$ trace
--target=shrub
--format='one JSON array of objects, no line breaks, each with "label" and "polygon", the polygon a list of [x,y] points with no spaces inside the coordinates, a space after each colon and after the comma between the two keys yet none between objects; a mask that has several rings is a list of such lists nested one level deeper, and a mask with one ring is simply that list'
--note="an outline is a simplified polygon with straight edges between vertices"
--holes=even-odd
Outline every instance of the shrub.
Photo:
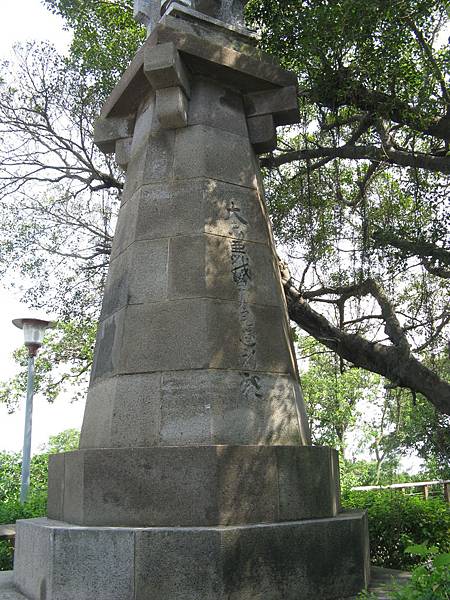
[{"label": "shrub", "polygon": [[[21,459],[20,454],[0,452],[0,524],[12,524],[19,520],[40,517],[46,515],[48,480],[47,482],[48,460],[49,454],[73,450],[78,446],[79,434],[76,430],[68,430],[51,437],[47,446],[43,448],[43,453],[33,456],[31,461],[30,488],[27,502],[22,506],[19,501],[20,485]],[[0,571],[12,569],[13,553],[13,547],[11,542],[6,540],[0,540]]]},{"label": "shrub", "polygon": [[373,492],[351,492],[344,495],[343,500],[344,508],[356,508],[367,509],[368,513],[370,538],[371,557],[373,564],[387,568],[409,570],[420,562],[420,556],[405,553],[406,548],[414,544],[427,544],[435,547],[442,553],[450,552],[450,505],[439,499],[424,500],[420,498],[405,495],[398,491],[384,491]]},{"label": "shrub", "polygon": [[13,557],[14,551],[12,542],[9,540],[0,540],[0,571],[5,571],[12,570],[13,564]]},{"label": "shrub", "polygon": [[450,553],[439,553],[438,548],[434,546],[428,547],[425,545],[417,545],[406,548],[405,553],[418,557],[426,562],[413,569],[411,580],[412,581],[405,586],[395,589],[391,595],[392,600],[450,600]]},{"label": "shrub", "polygon": [[[26,504],[21,505],[18,499],[14,498],[0,503],[0,523],[7,524],[12,524],[21,519],[26,519],[46,516],[47,495],[46,491],[32,491]],[[13,560],[14,550],[12,542],[8,540],[0,540],[0,571],[12,570],[13,566]]]}]

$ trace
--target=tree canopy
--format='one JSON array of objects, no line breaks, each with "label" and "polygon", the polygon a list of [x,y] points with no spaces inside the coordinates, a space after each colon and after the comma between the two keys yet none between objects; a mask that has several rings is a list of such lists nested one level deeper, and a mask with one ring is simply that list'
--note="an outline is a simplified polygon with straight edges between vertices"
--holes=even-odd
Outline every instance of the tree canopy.
[{"label": "tree canopy", "polygon": [[[291,320],[305,333],[336,354],[339,373],[351,378],[355,366],[381,377],[388,390],[409,389],[413,408],[429,401],[432,414],[450,415],[449,346],[450,213],[449,209],[450,137],[450,109],[448,24],[449,4],[446,0],[372,0],[363,4],[358,0],[249,0],[246,20],[261,33],[260,46],[298,74],[301,124],[280,130],[277,150],[261,159],[274,231],[288,265],[281,265]],[[68,321],[88,315],[91,322],[97,316],[123,181],[122,172],[97,152],[92,143],[92,124],[101,104],[143,40],[146,33],[132,19],[131,0],[44,0],[45,6],[63,16],[74,35],[69,59],[60,59],[49,45],[18,48],[16,61],[3,67],[0,93],[1,177],[0,265],[5,276],[13,263],[35,284],[26,297],[36,306],[51,305]],[[441,430],[448,436],[448,420],[440,416]],[[77,360],[77,351],[64,357]]]}]

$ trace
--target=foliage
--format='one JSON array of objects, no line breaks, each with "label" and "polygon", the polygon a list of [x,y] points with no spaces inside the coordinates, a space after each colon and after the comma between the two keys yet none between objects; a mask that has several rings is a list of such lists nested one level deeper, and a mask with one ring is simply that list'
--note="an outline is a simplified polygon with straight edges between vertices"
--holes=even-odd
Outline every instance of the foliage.
[{"label": "foliage", "polygon": [[7,571],[12,570],[13,564],[13,560],[14,550],[12,542],[9,540],[0,540],[0,571]]},{"label": "foliage", "polygon": [[14,60],[1,66],[0,74],[0,128],[2,139],[0,154],[0,209],[0,275],[7,278],[12,269],[15,277],[20,274],[27,290],[24,300],[36,307],[54,311],[67,321],[97,316],[104,282],[117,210],[119,193],[122,187],[122,176],[112,161],[98,151],[92,141],[93,122],[98,112],[97,98],[93,97],[88,82],[47,44],[29,44],[16,49]]},{"label": "foliage", "polygon": [[[56,453],[69,451],[78,448],[79,438],[79,432],[74,429],[69,429],[55,436],[51,436],[47,445],[42,448],[42,452],[33,456],[31,460],[30,471],[30,492],[28,505],[30,510],[40,506],[42,495],[46,497],[47,489],[47,477],[48,455]],[[29,508],[21,509],[19,503],[21,464],[21,454],[2,452],[0,456],[0,523],[15,522],[7,519],[13,515]]]},{"label": "foliage", "polygon": [[[46,335],[45,342],[35,361],[35,392],[43,395],[49,402],[53,402],[62,391],[70,391],[72,401],[76,401],[85,395],[87,387],[89,370],[92,364],[97,324],[96,320],[87,316],[79,319],[67,321],[59,321],[55,329],[49,331]],[[25,396],[27,383],[27,366],[28,355],[26,350],[23,346],[13,354],[22,369],[19,373],[8,381],[0,383],[0,402],[4,402],[12,412]]]},{"label": "foliage", "polygon": [[356,424],[359,414],[358,408],[360,400],[365,396],[373,396],[379,384],[379,378],[369,372],[358,369],[347,369],[334,353],[325,351],[313,338],[300,338],[300,357],[308,360],[308,369],[302,374],[301,381],[308,414],[313,442],[319,445],[328,445],[339,449],[343,455],[346,448],[345,435],[350,428]]},{"label": "foliage", "polygon": [[450,553],[440,553],[437,547],[422,544],[406,547],[405,553],[419,557],[426,562],[413,569],[411,581],[405,586],[396,588],[390,597],[394,600],[450,600]]},{"label": "foliage", "polygon": [[362,486],[383,485],[389,485],[400,481],[405,482],[411,480],[409,475],[399,470],[399,461],[395,458],[390,458],[384,461],[381,466],[376,461],[356,460],[347,460],[341,457],[340,464],[340,470],[341,488],[344,495],[351,491],[352,487]]},{"label": "foliage", "polygon": [[[352,368],[313,338],[296,335],[300,361],[304,368],[301,378],[313,442],[319,445],[328,445],[339,449],[341,456],[342,481],[344,487],[359,485],[389,484],[395,481],[400,459],[413,452],[423,459],[429,472],[428,478],[447,478],[450,460],[450,420],[436,411],[422,396],[414,397],[405,390],[393,389],[387,380],[365,370]],[[358,461],[357,457],[363,452],[372,462]]]},{"label": "foliage", "polygon": [[[436,371],[430,357],[447,357],[448,301],[450,271],[448,194],[450,169],[448,115],[450,96],[447,82],[450,52],[444,41],[448,3],[441,0],[377,0],[365,6],[363,19],[359,0],[310,1],[251,0],[247,12],[261,30],[263,48],[281,58],[284,65],[299,74],[302,124],[280,139],[277,153],[264,159],[269,208],[278,238],[284,243],[291,263],[296,266],[288,290],[294,283],[299,295],[289,295],[291,318],[343,359],[387,377],[395,385],[424,394],[442,412],[450,413],[450,392],[448,372],[425,388],[420,382]],[[381,342],[392,350],[388,366],[372,342]],[[351,338],[337,338],[336,329],[323,327],[326,322]],[[420,364],[428,369],[419,374]],[[310,305],[319,315],[306,309]]]},{"label": "foliage", "polygon": [[95,0],[44,0],[44,4],[53,12],[62,16],[74,33],[70,60],[77,67],[84,77],[88,77],[92,82],[98,101],[102,102],[128,65],[134,54],[145,38],[145,30],[134,21],[132,13],[133,0],[117,0],[105,2],[99,2]]},{"label": "foliage", "polygon": [[[4,452],[0,453],[0,524],[13,524],[18,520],[45,516],[47,508],[47,497],[48,481],[47,472],[49,455],[51,454],[75,450],[79,443],[79,432],[74,429],[69,429],[49,438],[48,442],[42,449],[42,453],[33,456],[31,462],[30,487],[27,501],[23,506],[19,500],[20,489],[21,455]],[[0,540],[0,571],[12,569],[13,548],[11,542],[6,540]]]},{"label": "foliage", "polygon": [[450,551],[450,506],[442,500],[436,499],[424,500],[416,497],[405,495],[400,492],[386,490],[378,492],[350,492],[344,495],[343,500],[345,508],[367,509],[368,513],[371,554],[372,562],[381,567],[408,570],[420,563],[419,557],[412,555],[405,555],[406,548],[411,545],[425,543],[437,547],[442,554]]}]

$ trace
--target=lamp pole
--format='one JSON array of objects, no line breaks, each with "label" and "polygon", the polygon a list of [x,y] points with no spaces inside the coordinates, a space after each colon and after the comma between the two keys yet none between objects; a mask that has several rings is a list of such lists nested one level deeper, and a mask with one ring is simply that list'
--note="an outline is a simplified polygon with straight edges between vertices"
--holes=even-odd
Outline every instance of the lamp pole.
[{"label": "lamp pole", "polygon": [[42,345],[44,336],[46,329],[54,326],[53,322],[47,320],[37,319],[14,319],[13,324],[24,331],[24,343],[28,350],[28,365],[27,392],[25,412],[25,419],[22,462],[21,476],[20,503],[24,504],[27,498],[30,482],[31,445],[32,435],[32,423],[35,370],[35,358],[39,349]]}]

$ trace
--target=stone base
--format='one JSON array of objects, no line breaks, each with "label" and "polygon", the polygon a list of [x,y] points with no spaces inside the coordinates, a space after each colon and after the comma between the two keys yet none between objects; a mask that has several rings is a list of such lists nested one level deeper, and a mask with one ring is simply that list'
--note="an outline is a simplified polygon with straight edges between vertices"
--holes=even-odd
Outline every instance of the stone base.
[{"label": "stone base", "polygon": [[288,446],[201,446],[189,447],[124,448],[82,450],[51,456],[49,464],[49,488],[48,515],[51,519],[86,526],[135,527],[205,527],[270,523],[332,517],[337,516],[339,509],[338,459],[336,451],[326,447]]},{"label": "stone base", "polygon": [[[333,518],[274,524],[221,527],[179,528],[116,528],[82,527],[45,519],[35,519],[18,522],[14,578],[16,588],[30,600],[147,600],[223,600],[328,600],[349,597],[367,587],[369,578],[369,558],[366,513],[352,511]],[[9,598],[0,594],[0,600]]]},{"label": "stone base", "polygon": [[27,600],[25,596],[18,592],[14,584],[14,579],[13,572],[0,572],[0,600]]}]

